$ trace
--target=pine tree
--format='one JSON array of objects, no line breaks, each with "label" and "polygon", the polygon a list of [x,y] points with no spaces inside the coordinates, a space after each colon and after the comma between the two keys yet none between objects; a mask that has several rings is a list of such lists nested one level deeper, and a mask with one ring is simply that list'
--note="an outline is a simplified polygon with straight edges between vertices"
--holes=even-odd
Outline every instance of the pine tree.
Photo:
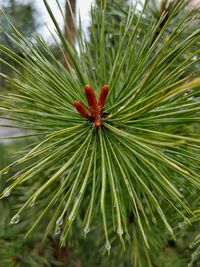
[{"label": "pine tree", "polygon": [[[1,195],[2,200],[10,202],[4,198],[13,195],[16,205],[16,213],[11,220],[11,224],[23,225],[27,232],[26,236],[34,236],[36,230],[46,241],[53,232],[59,237],[61,246],[87,242],[82,240],[82,231],[91,243],[87,243],[88,248],[97,243],[102,252],[112,253],[111,257],[102,257],[101,266],[116,266],[121,261],[123,266],[130,266],[130,260],[135,266],[176,266],[173,261],[166,264],[159,252],[163,247],[173,246],[179,238],[183,239],[189,227],[198,225],[199,219],[200,184],[199,175],[199,151],[200,147],[199,126],[199,97],[200,89],[199,66],[199,46],[200,42],[199,17],[199,10],[189,8],[185,0],[169,2],[163,1],[157,10],[152,0],[143,4],[121,5],[119,1],[102,1],[101,8],[94,6],[91,11],[90,41],[86,39],[80,22],[76,30],[79,54],[74,44],[66,39],[47,1],[43,1],[56,28],[59,41],[55,39],[63,55],[67,54],[72,63],[67,70],[55,57],[53,52],[41,36],[34,34],[33,39],[25,39],[12,23],[13,35],[9,36],[3,28],[3,33],[23,51],[23,58],[2,44],[0,49],[14,61],[8,66],[17,73],[15,77],[1,74],[16,92],[1,96],[1,117],[12,120],[14,126],[24,131],[22,138],[29,138],[28,144],[15,161],[3,168],[1,172],[7,180]],[[199,236],[192,242],[194,250],[190,265],[198,266],[199,245]],[[186,266],[190,257],[177,262],[177,266]],[[4,64],[9,64],[1,58]],[[84,247],[80,250],[86,253]]]}]

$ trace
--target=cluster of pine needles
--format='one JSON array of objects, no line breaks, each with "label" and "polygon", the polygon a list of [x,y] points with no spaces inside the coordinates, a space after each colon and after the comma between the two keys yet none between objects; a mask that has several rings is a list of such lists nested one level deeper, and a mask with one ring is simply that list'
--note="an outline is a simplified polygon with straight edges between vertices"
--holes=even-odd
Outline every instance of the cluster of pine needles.
[{"label": "cluster of pine needles", "polygon": [[[12,35],[1,28],[1,33],[5,35],[22,50],[22,55],[18,55],[4,46],[0,45],[0,51],[10,58],[13,64],[1,59],[1,63],[6,64],[14,73],[11,77],[1,74],[13,90],[1,96],[1,117],[12,121],[12,126],[21,129],[21,138],[30,138],[31,142],[18,159],[2,170],[2,174],[17,168],[0,197],[7,197],[25,184],[28,188],[17,212],[11,220],[12,225],[18,223],[29,212],[30,206],[34,206],[37,216],[32,218],[32,224],[27,234],[29,234],[46,218],[44,237],[53,231],[60,237],[61,245],[65,245],[68,237],[73,235],[73,230],[78,225],[83,227],[85,235],[92,231],[100,237],[104,234],[106,250],[110,253],[111,246],[119,240],[124,248],[130,243],[133,247],[135,263],[140,262],[140,250],[150,262],[148,254],[150,250],[159,246],[159,242],[166,238],[175,239],[177,229],[182,224],[191,224],[199,219],[200,157],[200,133],[199,129],[200,113],[199,43],[200,45],[199,10],[185,8],[185,1],[175,1],[170,10],[162,13],[158,19],[152,12],[151,1],[146,1],[142,8],[136,4],[123,7],[119,5],[117,14],[110,13],[110,4],[105,4],[100,8],[93,6],[91,10],[91,21],[89,39],[85,35],[80,21],[76,29],[78,49],[71,41],[66,40],[47,0],[43,0],[56,29],[52,36],[62,55],[68,54],[72,64],[64,64],[56,58],[51,48],[39,34],[33,34],[31,39],[25,39],[12,24]],[[74,107],[74,101],[79,100],[87,107],[84,89],[85,85],[93,86],[97,99],[100,93],[100,88],[107,83],[109,88],[104,110],[107,116],[101,117],[101,126],[97,128],[92,121],[80,115]],[[57,0],[58,7],[64,18],[61,8]]]}]

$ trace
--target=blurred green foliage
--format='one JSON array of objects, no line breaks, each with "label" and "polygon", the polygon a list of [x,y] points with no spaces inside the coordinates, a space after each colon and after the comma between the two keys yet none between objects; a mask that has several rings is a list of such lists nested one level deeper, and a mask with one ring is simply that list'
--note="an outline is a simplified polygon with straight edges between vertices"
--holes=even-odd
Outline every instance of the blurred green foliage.
[{"label": "blurred green foliage", "polygon": [[[1,2],[0,11],[0,29],[6,29],[8,35],[0,34],[0,44],[5,46],[16,53],[23,58],[23,51],[19,47],[17,43],[13,42],[10,38],[13,30],[11,26],[8,22],[8,18],[24,37],[31,37],[31,34],[38,29],[40,24],[36,18],[36,12],[34,6],[34,2],[25,3],[25,4],[20,1],[14,0],[7,0]],[[0,72],[7,74],[11,74],[11,69],[9,69],[8,65],[3,64],[0,60]],[[10,59],[6,54],[1,52],[1,46],[0,49],[0,58],[4,59],[9,65]],[[3,78],[0,75],[0,86],[2,90],[6,85]],[[6,14],[6,18],[4,14]]]}]

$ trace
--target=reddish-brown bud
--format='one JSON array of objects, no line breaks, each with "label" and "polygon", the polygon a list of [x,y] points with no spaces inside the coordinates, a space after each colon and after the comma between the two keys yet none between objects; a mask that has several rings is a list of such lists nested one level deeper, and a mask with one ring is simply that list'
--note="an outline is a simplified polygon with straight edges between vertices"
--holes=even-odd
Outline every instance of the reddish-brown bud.
[{"label": "reddish-brown bud", "polygon": [[94,91],[94,90],[91,86],[87,85],[85,87],[85,92],[88,103],[90,110],[96,107],[97,106],[97,102],[96,97]]},{"label": "reddish-brown bud", "polygon": [[84,107],[80,101],[76,100],[74,103],[74,105],[77,110],[81,115],[87,119],[91,118],[90,117],[90,114],[89,113]]},{"label": "reddish-brown bud", "polygon": [[101,127],[102,121],[101,123],[101,118],[96,118],[94,122],[96,128],[97,128]]},{"label": "reddish-brown bud", "polygon": [[105,84],[101,89],[99,99],[97,103],[97,101],[94,90],[90,85],[86,85],[85,88],[85,93],[90,111],[89,113],[84,107],[80,101],[76,100],[74,103],[74,105],[77,110],[80,114],[91,122],[96,128],[100,128],[102,124],[102,119],[106,117],[107,114],[104,112],[103,111],[108,93],[109,88],[107,84]]},{"label": "reddish-brown bud", "polygon": [[105,84],[101,89],[99,99],[98,104],[101,109],[101,111],[102,111],[105,105],[106,99],[108,94],[109,88],[107,84]]}]

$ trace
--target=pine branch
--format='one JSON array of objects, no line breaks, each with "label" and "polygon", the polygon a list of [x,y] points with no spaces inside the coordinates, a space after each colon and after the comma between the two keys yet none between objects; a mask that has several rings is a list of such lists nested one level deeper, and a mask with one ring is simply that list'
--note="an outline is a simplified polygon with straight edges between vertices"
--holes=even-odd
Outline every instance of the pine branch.
[{"label": "pine branch", "polygon": [[[92,8],[92,21],[90,29],[91,41],[87,42],[82,32],[78,29],[79,56],[74,46],[67,42],[46,0],[43,0],[56,27],[62,52],[67,51],[73,64],[68,73],[55,57],[52,51],[41,37],[36,35],[33,40],[26,40],[13,26],[14,34],[9,38],[18,45],[25,55],[25,60],[2,45],[0,49],[16,63],[24,68],[22,73],[14,64],[8,65],[16,72],[16,78],[6,76],[7,81],[17,91],[2,97],[1,116],[13,120],[17,127],[31,129],[31,136],[36,135],[28,152],[4,169],[2,173],[20,168],[1,195],[2,199],[25,184],[35,186],[25,198],[24,203],[10,222],[18,222],[27,212],[29,206],[34,204],[39,214],[28,232],[29,235],[50,213],[45,236],[55,229],[55,233],[60,235],[61,245],[65,245],[77,222],[83,225],[86,235],[91,227],[95,230],[104,233],[106,250],[110,253],[111,246],[118,238],[124,248],[129,242],[135,247],[134,254],[135,265],[141,266],[141,255],[145,255],[146,261],[150,267],[149,248],[158,247],[164,231],[175,240],[177,223],[184,221],[187,225],[195,217],[196,204],[189,206],[189,187],[199,192],[200,187],[199,174],[199,151],[200,147],[199,126],[199,106],[200,80],[196,74],[199,63],[199,50],[195,48],[200,41],[200,29],[194,29],[199,18],[198,12],[186,10],[177,18],[178,7],[174,8],[156,38],[154,38],[160,24],[154,16],[148,25],[150,15],[148,5],[144,5],[142,12],[130,5],[125,24],[121,27],[110,27],[110,17],[107,13],[106,5],[100,12],[97,8]],[[108,83],[106,97],[102,97],[102,86]],[[112,41],[108,37],[106,31],[112,34]],[[89,83],[89,92],[83,88]],[[154,234],[157,228],[161,229],[159,233]],[[117,25],[117,21],[112,21],[112,25]],[[9,64],[2,59],[3,64]]]}]

